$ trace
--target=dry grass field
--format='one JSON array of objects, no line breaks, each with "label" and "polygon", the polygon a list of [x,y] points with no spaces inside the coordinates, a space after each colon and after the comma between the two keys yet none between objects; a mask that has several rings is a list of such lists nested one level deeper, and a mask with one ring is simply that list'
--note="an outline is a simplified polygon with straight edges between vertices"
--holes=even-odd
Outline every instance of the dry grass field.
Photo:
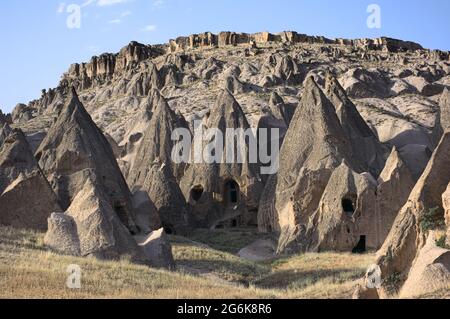
[{"label": "dry grass field", "polygon": [[[373,259],[373,255],[327,254],[310,254],[262,263],[255,263],[243,260],[230,253],[239,248],[237,242],[231,237],[240,238],[250,236],[246,230],[214,233],[205,231],[193,235],[193,239],[172,237],[173,250],[178,266],[177,272],[172,272],[150,269],[146,267],[132,264],[126,260],[115,262],[109,262],[56,255],[46,250],[43,244],[43,234],[29,231],[0,227],[0,298],[228,298],[350,298],[356,279],[360,278]],[[80,265],[82,272],[82,288],[75,290],[66,288],[67,267],[72,264]],[[255,238],[248,238],[241,243],[245,245]],[[210,238],[201,243],[196,240]],[[211,246],[222,247],[222,251]],[[225,247],[228,240],[230,247]]]},{"label": "dry grass field", "polygon": [[[373,254],[360,255],[329,253],[300,255],[268,262],[256,263],[243,260],[233,254],[240,248],[239,242],[244,246],[259,236],[257,233],[246,230],[197,231],[191,238],[171,237],[174,255],[179,269],[175,273],[132,264],[125,259],[117,262],[107,262],[90,259],[77,258],[57,255],[46,250],[43,244],[43,233],[0,227],[0,298],[37,298],[54,299],[77,298],[129,298],[133,299],[152,298],[166,299],[205,298],[245,299],[262,298],[334,299],[350,298],[357,280],[361,278],[374,258]],[[66,287],[67,267],[72,264],[79,265],[82,270],[82,288],[73,290]],[[449,298],[449,291],[441,291],[423,298]]]}]

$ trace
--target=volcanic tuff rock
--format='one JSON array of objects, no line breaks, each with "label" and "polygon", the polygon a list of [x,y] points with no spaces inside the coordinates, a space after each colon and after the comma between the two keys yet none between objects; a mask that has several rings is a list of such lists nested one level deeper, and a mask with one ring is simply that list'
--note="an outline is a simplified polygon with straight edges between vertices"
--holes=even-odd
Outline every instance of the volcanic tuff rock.
[{"label": "volcanic tuff rock", "polygon": [[418,297],[444,289],[450,289],[450,250],[437,247],[436,242],[438,239],[435,233],[430,233],[424,247],[420,251],[409,273],[408,278],[402,288],[400,295],[401,298],[411,298]]},{"label": "volcanic tuff rock", "polygon": [[443,195],[443,207],[445,210],[445,223],[447,228],[446,241],[448,246],[450,247],[450,183],[446,191]]},{"label": "volcanic tuff rock", "polygon": [[292,232],[292,227],[297,227],[301,224],[305,224],[317,207],[322,194],[334,168],[340,165],[345,158],[348,162],[352,162],[351,151],[351,146],[348,144],[346,134],[341,126],[334,107],[311,77],[306,80],[301,101],[294,116],[280,152],[280,168],[278,174],[270,178],[261,197],[259,217],[259,226],[261,230],[272,231]]},{"label": "volcanic tuff rock", "polygon": [[186,203],[177,182],[182,178],[184,171],[185,163],[176,164],[172,159],[172,151],[175,145],[172,139],[172,132],[177,129],[183,129],[188,130],[188,125],[182,116],[180,116],[170,109],[165,99],[155,89],[152,93],[153,106],[151,120],[145,132],[135,157],[132,161],[131,168],[127,177],[129,185],[147,191],[159,212],[162,223],[166,230],[178,231],[186,226]]},{"label": "volcanic tuff rock", "polygon": [[140,237],[136,238],[137,241],[147,257],[152,267],[161,268],[165,268],[170,270],[174,270],[176,266],[172,253],[172,248],[168,238],[162,227],[161,229],[153,231],[152,233],[147,236]]},{"label": "volcanic tuff rock", "polygon": [[[40,147],[36,153],[64,208],[68,208],[90,179],[101,199],[91,201],[104,208],[91,216],[112,216],[111,206],[123,224],[134,231],[136,222],[145,234],[161,226],[154,209],[158,210],[160,223],[168,231],[179,232],[193,226],[230,227],[257,223],[253,219],[258,209],[260,230],[281,234],[278,248],[298,249],[298,242],[309,250],[338,249],[361,251],[365,248],[379,247],[400,207],[404,205],[388,240],[381,264],[387,279],[397,278],[399,273],[406,279],[409,269],[425,242],[426,232],[420,232],[420,216],[429,214],[427,210],[440,205],[439,216],[443,216],[442,195],[449,183],[443,180],[448,166],[443,158],[443,140],[430,165],[422,175],[447,125],[448,91],[450,84],[449,52],[426,50],[414,43],[386,38],[349,40],[307,36],[293,32],[248,34],[224,32],[217,35],[210,33],[181,37],[165,45],[148,46],[133,42],[118,53],[93,57],[89,63],[75,64],[63,76],[57,88],[43,90],[40,99],[16,107],[6,122],[13,128],[22,128],[33,149]],[[248,165],[174,165],[168,160],[173,143],[170,139],[171,130],[180,127],[194,131],[194,120],[200,120],[205,128],[222,127],[222,122],[231,127],[280,128],[282,147],[279,173],[271,176],[260,176]],[[74,225],[65,214],[50,220],[51,229],[61,229],[54,233],[65,238],[63,247],[77,247],[78,233],[65,231]],[[11,129],[0,116],[0,148]],[[6,184],[19,185],[18,193],[29,179],[15,176]],[[115,158],[134,191],[134,199],[119,171]],[[422,176],[414,195],[408,194],[414,182]],[[78,90],[79,98],[73,99],[72,86]],[[338,191],[340,197],[333,198],[333,187]],[[44,214],[56,211],[51,206]],[[391,155],[385,166],[385,160],[391,149]],[[219,98],[226,102],[217,107]],[[233,95],[223,91],[224,85]],[[18,162],[18,167],[28,167]]]},{"label": "volcanic tuff rock", "polygon": [[118,166],[110,146],[105,137],[92,120],[73,89],[70,98],[56,121],[52,126],[36,153],[39,163],[50,182],[61,204],[63,209],[67,209],[71,204],[73,200],[85,185],[87,179],[91,178],[97,182],[107,196],[109,201],[123,223],[132,231],[136,231],[132,205],[131,194]]},{"label": "volcanic tuff rock", "polygon": [[4,225],[9,225],[14,227],[41,230],[45,230],[47,225],[46,220],[51,213],[60,211],[57,199],[46,179],[42,173],[31,151],[23,133],[15,128],[6,138],[0,148],[0,223]]},{"label": "volcanic tuff rock", "polygon": [[98,181],[88,177],[81,189],[76,195],[66,213],[62,214],[53,214],[49,219],[49,229],[45,238],[45,245],[59,253],[85,257],[91,256],[100,259],[108,259],[117,260],[124,256],[130,256],[132,261],[140,263],[148,263],[147,259],[128,230],[119,219],[116,212],[110,203],[109,196],[102,191],[98,186]]},{"label": "volcanic tuff rock", "polygon": [[325,93],[336,108],[336,112],[342,126],[348,137],[353,150],[353,158],[364,166],[362,170],[369,172],[375,177],[379,175],[384,166],[387,150],[380,142],[361,116],[356,107],[347,96],[339,82],[329,73],[326,78],[325,89]]},{"label": "volcanic tuff rock", "polygon": [[448,169],[450,162],[450,132],[446,132],[434,153],[428,165],[423,174],[413,189],[407,202],[400,212],[385,243],[378,253],[377,263],[380,267],[382,271],[382,278],[385,284],[381,290],[381,295],[388,295],[398,293],[410,274],[410,270],[414,267],[420,252],[430,237],[428,233],[430,229],[434,229],[437,225],[444,224],[444,212],[442,200],[442,196],[450,182],[450,175]]},{"label": "volcanic tuff rock", "polygon": [[[194,140],[191,156],[193,162],[188,167],[181,181],[181,188],[192,209],[191,222],[198,227],[217,227],[220,223],[240,225],[256,224],[256,213],[262,184],[259,174],[257,161],[251,163],[249,157],[250,143],[256,146],[256,141],[252,131],[247,131],[250,126],[241,107],[228,90],[222,90],[218,96],[215,105],[206,117],[200,127],[195,128],[195,131],[200,130],[218,129],[223,136],[214,135],[209,136],[207,141]],[[233,136],[233,142],[227,139],[227,129],[242,129],[251,135],[247,138],[242,135],[242,139],[238,136]],[[209,164],[203,155],[207,152],[213,156]],[[226,159],[230,157],[234,159],[231,163]],[[196,152],[199,145],[201,152]]]}]

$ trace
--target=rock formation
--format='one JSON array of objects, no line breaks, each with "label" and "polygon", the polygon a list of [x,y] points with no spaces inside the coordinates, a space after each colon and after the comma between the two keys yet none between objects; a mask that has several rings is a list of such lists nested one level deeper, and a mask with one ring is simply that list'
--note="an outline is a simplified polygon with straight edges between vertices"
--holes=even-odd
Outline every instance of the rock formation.
[{"label": "rock formation", "polygon": [[86,257],[94,257],[100,259],[113,260],[117,260],[124,256],[130,256],[133,262],[142,263],[149,262],[128,230],[121,221],[110,202],[108,195],[104,193],[98,186],[98,181],[96,181],[89,176],[80,190],[76,195],[66,213],[62,214],[53,214],[49,219],[49,229],[45,237],[45,244],[50,248],[59,253],[63,254]]},{"label": "rock formation", "polygon": [[298,233],[300,225],[307,224],[309,217],[313,214],[319,203],[321,197],[334,168],[338,167],[344,159],[352,163],[351,148],[347,141],[346,135],[339,121],[334,107],[312,78],[308,78],[304,86],[304,90],[301,101],[293,118],[280,152],[280,169],[277,175],[270,178],[263,193],[261,199],[259,217],[259,226],[261,230],[282,232],[288,234]]},{"label": "rock formation", "polygon": [[378,253],[377,263],[382,270],[383,286],[380,295],[390,295],[399,293],[406,280],[410,277],[420,259],[420,253],[430,236],[429,231],[434,230],[444,224],[444,211],[442,201],[442,197],[450,181],[450,175],[446,169],[450,164],[450,133],[446,132],[434,153],[425,171],[413,189],[407,202],[400,212],[385,243]]},{"label": "rock formation", "polygon": [[26,229],[45,230],[47,226],[46,220],[51,213],[60,211],[57,199],[46,179],[42,173],[31,151],[23,133],[16,129],[11,131],[0,147],[0,224]]},{"label": "rock formation", "polygon": [[[241,107],[230,92],[226,90],[222,90],[217,98],[216,102],[210,113],[204,121],[205,122],[195,129],[207,132],[212,129],[221,131],[220,136],[215,133],[209,136],[207,141],[194,140],[192,148],[191,162],[181,182],[181,188],[185,197],[192,209],[191,222],[198,227],[217,227],[225,225],[256,225],[256,215],[260,193],[262,186],[259,174],[257,161],[251,163],[250,156],[250,142],[256,147],[256,140]],[[241,134],[227,135],[230,129],[242,129]],[[205,159],[206,151],[211,158]],[[232,140],[226,137],[232,135]],[[196,152],[199,145],[200,151]],[[250,134],[246,138],[244,134]]]},{"label": "rock formation", "polygon": [[133,214],[131,194],[119,168],[110,145],[102,133],[92,120],[79,99],[74,89],[64,108],[61,112],[57,120],[52,126],[36,153],[39,163],[57,195],[63,209],[67,209],[85,184],[86,180],[90,178],[98,183],[108,197],[109,202],[123,223],[133,232],[137,231]]},{"label": "rock formation", "polygon": [[347,96],[339,82],[329,73],[326,79],[325,90],[327,96],[336,108],[336,112],[343,128],[348,137],[353,150],[353,158],[358,162],[364,165],[363,170],[371,173],[375,178],[379,175],[384,166],[386,153],[386,148],[382,145],[364,120],[361,116],[356,107]]},{"label": "rock formation", "polygon": [[158,211],[164,227],[168,232],[184,232],[187,226],[187,220],[186,203],[177,182],[183,177],[185,163],[176,164],[172,159],[172,151],[175,144],[172,138],[172,133],[177,129],[183,129],[188,130],[188,126],[183,117],[172,111],[165,100],[157,91],[153,91],[154,99],[152,119],[145,133],[128,175],[128,183],[133,187],[137,187],[147,192],[154,203]]},{"label": "rock formation", "polygon": [[172,253],[172,248],[170,243],[163,229],[162,228],[154,231],[147,236],[137,238],[138,245],[142,248],[152,267],[159,268],[163,268],[171,270],[174,270],[176,266]]}]

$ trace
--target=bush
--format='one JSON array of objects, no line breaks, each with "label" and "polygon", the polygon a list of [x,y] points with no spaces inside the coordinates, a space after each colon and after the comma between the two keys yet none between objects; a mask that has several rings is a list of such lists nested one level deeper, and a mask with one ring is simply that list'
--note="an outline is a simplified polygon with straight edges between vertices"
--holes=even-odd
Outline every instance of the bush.
[{"label": "bush", "polygon": [[440,229],[444,227],[445,223],[439,207],[434,208],[430,209],[424,215],[420,223],[422,231],[427,232],[425,231]]},{"label": "bush", "polygon": [[441,248],[448,249],[450,249],[450,248],[446,243],[446,239],[447,239],[446,235],[442,235],[436,242],[436,245]]}]

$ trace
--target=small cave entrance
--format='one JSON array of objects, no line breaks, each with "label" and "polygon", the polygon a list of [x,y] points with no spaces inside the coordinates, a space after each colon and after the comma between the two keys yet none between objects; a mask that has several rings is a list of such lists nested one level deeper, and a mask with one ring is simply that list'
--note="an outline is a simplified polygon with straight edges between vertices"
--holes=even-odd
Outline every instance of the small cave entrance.
[{"label": "small cave entrance", "polygon": [[357,196],[353,195],[343,197],[341,202],[343,211],[348,215],[351,216],[355,213],[356,207]]},{"label": "small cave entrance", "polygon": [[360,235],[360,239],[358,243],[352,251],[353,254],[363,254],[367,251],[366,248],[366,235],[362,235],[361,237]]},{"label": "small cave entrance", "polygon": [[163,227],[166,234],[169,235],[173,235],[175,234],[172,226],[168,225],[166,225]]},{"label": "small cave entrance", "polygon": [[224,190],[225,188],[224,195],[225,203],[229,206],[233,205],[238,204],[239,200],[239,195],[240,191],[239,186],[234,180],[230,180],[225,183],[225,185]]},{"label": "small cave entrance", "polygon": [[200,200],[204,192],[204,190],[203,186],[199,185],[193,187],[191,191],[191,195],[190,196],[192,201],[197,202]]}]

